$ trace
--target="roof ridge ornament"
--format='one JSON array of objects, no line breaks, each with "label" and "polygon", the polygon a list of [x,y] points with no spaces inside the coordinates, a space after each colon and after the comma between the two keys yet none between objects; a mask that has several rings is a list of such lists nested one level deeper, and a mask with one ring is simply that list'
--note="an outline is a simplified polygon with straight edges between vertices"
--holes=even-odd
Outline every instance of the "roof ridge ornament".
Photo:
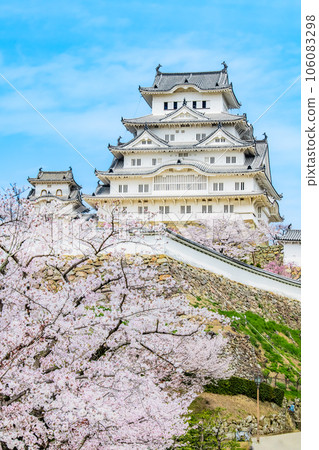
[{"label": "roof ridge ornament", "polygon": [[222,126],[221,121],[219,121],[218,124],[218,128],[219,130]]},{"label": "roof ridge ornament", "polygon": [[183,105],[183,106],[187,106],[187,102],[185,97],[184,96]]},{"label": "roof ridge ornament", "polygon": [[225,67],[221,70],[225,72],[226,72],[228,67],[228,66],[224,60],[221,64]]},{"label": "roof ridge ornament", "polygon": [[267,141],[268,136],[267,135],[264,131],[263,136],[264,134],[264,140]]},{"label": "roof ridge ornament", "polygon": [[144,125],[144,130],[148,130],[149,129],[146,121]]},{"label": "roof ridge ornament", "polygon": [[117,141],[117,145],[122,145],[123,143],[121,141],[122,136],[119,136]]},{"label": "roof ridge ornament", "polygon": [[157,75],[161,74],[160,70],[159,69],[163,66],[160,64],[158,64],[157,68],[156,66],[156,71]]}]

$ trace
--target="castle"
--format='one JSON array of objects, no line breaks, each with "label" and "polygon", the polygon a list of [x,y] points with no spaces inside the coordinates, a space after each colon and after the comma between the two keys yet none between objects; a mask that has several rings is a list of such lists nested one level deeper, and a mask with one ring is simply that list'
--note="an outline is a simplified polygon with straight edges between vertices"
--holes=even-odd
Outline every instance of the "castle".
[{"label": "castle", "polygon": [[279,211],[278,202],[281,197],[274,188],[271,177],[267,136],[261,141],[254,138],[252,125],[248,123],[246,115],[232,114],[231,110],[241,108],[229,80],[226,63],[223,63],[223,70],[208,72],[167,73],[160,71],[161,65],[157,67],[154,81],[151,87],[139,87],[140,93],[151,109],[150,115],[128,119],[122,118],[122,123],[133,136],[128,142],[121,142],[119,137],[117,144],[108,147],[114,158],[108,169],[94,171],[99,180],[95,193],[91,195],[84,194],[79,197],[79,188],[72,177],[68,192],[64,192],[62,185],[66,187],[67,183],[56,174],[60,172],[39,172],[38,179],[28,179],[36,188],[30,198],[38,200],[48,198],[49,186],[53,182],[48,174],[55,174],[54,179],[62,184],[54,183],[55,197],[64,201],[74,200],[79,207],[83,200],[96,210],[99,216],[116,204],[121,210],[139,218],[151,214],[154,221],[177,222],[195,220],[211,220],[225,216],[233,218],[239,217],[254,224],[261,220],[268,223],[282,221]]}]

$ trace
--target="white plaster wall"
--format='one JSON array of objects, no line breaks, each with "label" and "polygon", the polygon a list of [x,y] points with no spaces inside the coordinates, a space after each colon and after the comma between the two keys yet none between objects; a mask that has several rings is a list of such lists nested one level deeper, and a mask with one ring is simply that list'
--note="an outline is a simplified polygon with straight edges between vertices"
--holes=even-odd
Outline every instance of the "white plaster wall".
[{"label": "white plaster wall", "polygon": [[[154,191],[154,195],[162,195],[166,197],[181,197],[191,193],[198,195],[203,195],[208,193],[213,194],[234,194],[239,197],[244,194],[251,192],[253,187],[252,178],[248,178],[235,176],[223,176],[216,175],[207,177],[207,189],[197,190],[189,189],[185,192],[179,190],[175,191],[171,190],[167,191]],[[115,194],[119,192],[119,185],[128,185],[128,189],[127,196],[138,193],[138,186],[141,184],[149,184],[149,193],[151,193],[153,189],[154,179],[154,175],[148,176],[143,176],[137,177],[130,177],[111,180],[110,194]],[[190,175],[194,174],[195,176],[200,175],[195,171],[187,172],[183,171],[177,172],[169,172],[165,171],[159,174],[160,176],[171,175]],[[213,183],[223,183],[224,190],[220,191],[213,191]],[[245,182],[244,190],[235,190],[235,182]]]},{"label": "white plaster wall", "polygon": [[235,264],[231,264],[226,260],[220,259],[214,256],[203,253],[192,248],[187,247],[180,243],[169,239],[165,247],[165,254],[178,260],[195,266],[200,267],[231,279],[234,281],[259,288],[264,290],[269,291],[295,299],[300,300],[300,287],[295,286],[293,283],[289,284],[255,270],[249,271],[247,269]]},{"label": "white plaster wall", "polygon": [[209,109],[205,109],[197,108],[200,112],[206,112],[215,113],[225,111],[227,112],[226,105],[223,99],[223,93],[202,93],[194,91],[193,92],[186,88],[184,89],[181,87],[176,93],[176,90],[173,94],[157,95],[153,95],[152,114],[156,115],[160,115],[165,114],[171,111],[164,110],[164,102],[169,102],[178,101],[178,108],[182,106],[184,99],[185,98],[188,103],[187,106],[192,108],[192,101],[201,101],[206,100]]},{"label": "white plaster wall", "polygon": [[51,193],[52,195],[56,195],[56,191],[59,189],[63,190],[62,191],[62,196],[68,196],[70,192],[70,189],[68,184],[60,183],[62,184],[54,183],[51,183],[47,184],[40,184],[36,185],[35,190],[35,195],[37,196],[41,196],[41,192],[44,190]]},{"label": "white plaster wall", "polygon": [[144,236],[142,242],[134,244],[132,242],[127,250],[124,244],[121,244],[122,249],[131,252],[149,254],[164,254],[177,260],[196,267],[202,268],[240,283],[294,299],[301,300],[301,292],[300,284],[288,279],[271,274],[253,267],[249,267],[242,265],[234,260],[229,260],[222,255],[203,251],[195,246],[191,247],[184,243],[175,240],[169,236],[163,237],[159,240],[159,236],[150,235],[152,236]]},{"label": "white plaster wall", "polygon": [[284,263],[286,264],[290,264],[288,263],[294,264],[300,267],[301,265],[301,247],[300,243],[292,243],[286,242],[288,243],[283,243],[284,247]]},{"label": "white plaster wall", "polygon": [[[197,143],[196,136],[197,133],[209,135],[217,130],[217,126],[202,125],[200,126],[191,121],[190,126],[186,126],[173,124],[169,126],[158,128],[153,127],[149,126],[150,131],[160,138],[165,140],[165,135],[175,135],[175,143],[188,143],[195,144]],[[233,125],[226,125],[222,127],[232,135],[239,138],[239,134]],[[141,135],[145,131],[142,127],[138,132],[137,136]],[[151,145],[147,145],[146,143],[145,147],[148,148],[153,146]],[[220,145],[221,143],[217,144],[215,145]],[[169,142],[172,143],[172,141]]]},{"label": "white plaster wall", "polygon": [[[208,148],[207,150],[199,150],[181,149],[179,150],[173,149],[169,151],[154,150],[145,152],[141,151],[136,151],[132,153],[124,155],[124,168],[134,168],[134,172],[140,168],[152,167],[152,158],[161,158],[163,163],[176,160],[181,158],[187,162],[187,158],[193,160],[204,162],[206,157],[215,157],[215,161],[214,165],[219,166],[231,167],[239,165],[244,165],[245,157],[243,152],[234,150],[234,151],[229,150]],[[133,159],[141,159],[141,166],[132,166],[131,161]],[[226,163],[226,157],[236,156],[236,163]],[[180,153],[187,153],[189,156],[179,156]]]},{"label": "white plaster wall", "polygon": [[[225,217],[235,219],[239,217],[244,220],[253,220],[256,224],[257,222],[254,206],[246,199],[229,201],[225,199],[212,198],[211,201],[199,198],[179,198],[171,199],[166,196],[155,198],[153,195],[151,199],[141,196],[139,201],[135,199],[131,200],[124,196],[119,198],[120,202],[120,208],[126,207],[128,214],[146,221],[151,219],[159,222],[163,221],[170,222],[208,220]],[[212,213],[202,213],[202,205],[212,205]],[[234,213],[224,213],[224,205],[234,205]],[[169,206],[169,214],[159,214],[159,206]],[[181,206],[191,205],[191,213],[181,213]],[[148,210],[146,214],[138,214],[138,206],[147,206]],[[108,205],[103,205],[102,210],[108,211]]]}]

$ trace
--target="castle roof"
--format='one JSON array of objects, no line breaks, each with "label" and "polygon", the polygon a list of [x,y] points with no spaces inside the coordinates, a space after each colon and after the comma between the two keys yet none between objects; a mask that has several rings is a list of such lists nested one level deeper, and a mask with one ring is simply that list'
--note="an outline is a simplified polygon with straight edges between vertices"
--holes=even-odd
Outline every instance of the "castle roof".
[{"label": "castle roof", "polygon": [[280,241],[290,242],[293,241],[301,241],[301,230],[293,229],[288,229],[285,234],[278,239]]},{"label": "castle roof", "polygon": [[231,108],[239,108],[240,104],[237,99],[233,91],[232,83],[229,83],[227,69],[226,71],[226,64],[223,70],[218,71],[206,72],[193,72],[171,73],[162,73],[158,69],[152,86],[148,87],[139,87],[140,92],[149,105],[151,106],[152,100],[152,95],[155,95],[159,93],[169,93],[181,86],[186,87],[192,87],[199,91],[224,91],[228,93],[226,97]]},{"label": "castle roof", "polygon": [[79,189],[81,189],[81,186],[77,184],[73,176],[73,173],[71,168],[67,171],[42,171],[41,167],[36,178],[32,178],[28,177],[29,183],[33,185],[45,183],[65,183],[70,184],[75,186]]},{"label": "castle roof", "polygon": [[126,118],[122,118],[122,124],[128,128],[134,125],[140,127],[147,123],[150,127],[152,124],[157,125],[167,125],[168,123],[177,124],[187,124],[192,123],[196,124],[207,123],[218,124],[219,122],[226,123],[230,124],[236,122],[246,121],[246,117],[244,115],[240,115],[230,114],[225,112],[215,113],[210,114],[192,110],[193,115],[195,111],[198,117],[190,117],[184,118],[178,117],[174,119],[170,118],[171,115],[180,110],[174,110],[173,113],[166,114],[162,115],[154,115],[150,114],[142,117],[128,119]]},{"label": "castle roof", "polygon": [[[218,127],[207,136],[194,144],[190,143],[171,143],[159,137],[146,126],[142,133],[133,137],[130,141],[113,146],[109,144],[108,148],[116,157],[120,157],[124,151],[136,150],[145,152],[150,151],[180,150],[184,149],[187,150],[206,150],[209,148],[208,144],[211,139],[220,132],[221,134],[229,139],[231,143],[231,148],[252,149],[255,145],[255,141],[251,139],[241,139],[231,134],[219,123]],[[146,138],[151,138],[157,146],[147,147],[144,145],[139,145],[139,142]],[[214,144],[214,149],[225,148],[225,145],[218,145]],[[132,145],[136,142],[136,145]],[[229,147],[228,143],[227,147]]]}]

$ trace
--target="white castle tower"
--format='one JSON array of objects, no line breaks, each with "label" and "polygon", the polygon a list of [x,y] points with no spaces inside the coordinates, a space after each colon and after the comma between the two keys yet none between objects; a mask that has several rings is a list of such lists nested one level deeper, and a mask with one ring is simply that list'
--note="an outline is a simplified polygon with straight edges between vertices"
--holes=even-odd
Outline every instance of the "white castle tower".
[{"label": "white castle tower", "polygon": [[224,67],[220,72],[162,73],[159,65],[156,69],[156,74],[152,87],[139,87],[141,95],[151,108],[151,114],[131,119],[122,119],[122,123],[134,136],[129,142],[123,143],[119,139],[116,146],[108,145],[114,159],[107,171],[95,170],[100,181],[95,193],[91,195],[83,195],[83,199],[101,213],[116,204],[125,211],[137,216],[152,213],[154,220],[167,222],[212,219],[224,216],[241,218],[255,223],[259,220],[270,222],[282,221],[277,202],[281,197],[272,186],[267,136],[262,140],[256,140],[253,135],[253,128],[247,121],[246,115],[231,114],[229,110],[238,109],[240,105],[228,80],[227,65],[223,63]]},{"label": "white castle tower", "polygon": [[28,178],[28,182],[34,187],[29,191],[28,199],[40,206],[55,201],[61,206],[61,213],[71,215],[81,213],[88,211],[87,207],[83,205],[81,197],[81,186],[75,181],[71,167],[66,171],[43,171],[41,167],[36,178]]}]

